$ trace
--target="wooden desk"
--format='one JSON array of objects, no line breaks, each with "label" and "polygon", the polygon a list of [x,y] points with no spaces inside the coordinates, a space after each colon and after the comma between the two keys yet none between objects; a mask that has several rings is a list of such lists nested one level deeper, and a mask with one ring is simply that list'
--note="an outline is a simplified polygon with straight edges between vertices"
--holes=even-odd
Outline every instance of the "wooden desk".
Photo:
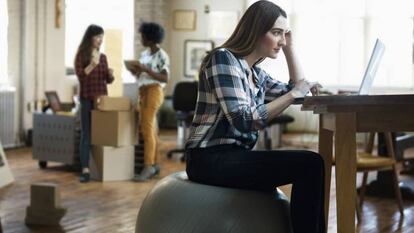
[{"label": "wooden desk", "polygon": [[306,97],[301,110],[308,111],[312,111],[316,114],[320,114],[319,139],[319,152],[325,160],[325,204],[326,222],[328,223],[330,188],[333,148],[335,149],[336,162],[336,190],[337,212],[337,233],[348,233],[355,232],[355,213],[356,191],[356,132],[391,132],[414,131],[414,95],[377,95],[375,96],[326,96]]}]

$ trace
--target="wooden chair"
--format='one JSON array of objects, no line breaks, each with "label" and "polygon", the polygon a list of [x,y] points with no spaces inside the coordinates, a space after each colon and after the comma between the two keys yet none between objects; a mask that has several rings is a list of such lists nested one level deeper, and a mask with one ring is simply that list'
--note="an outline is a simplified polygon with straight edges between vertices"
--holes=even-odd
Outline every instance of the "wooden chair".
[{"label": "wooden chair", "polygon": [[396,166],[395,152],[390,132],[385,132],[384,135],[387,150],[388,154],[388,157],[381,157],[373,154],[373,147],[374,143],[375,133],[370,133],[368,142],[365,149],[365,152],[357,154],[357,172],[363,172],[363,179],[360,190],[359,197],[357,201],[357,207],[356,209],[358,222],[360,219],[361,213],[361,209],[363,204],[366,184],[368,176],[368,172],[372,171],[376,171],[391,170],[393,178],[393,183],[395,194],[400,212],[402,216],[404,215],[403,211],[403,207],[402,196],[399,187],[399,181]]}]

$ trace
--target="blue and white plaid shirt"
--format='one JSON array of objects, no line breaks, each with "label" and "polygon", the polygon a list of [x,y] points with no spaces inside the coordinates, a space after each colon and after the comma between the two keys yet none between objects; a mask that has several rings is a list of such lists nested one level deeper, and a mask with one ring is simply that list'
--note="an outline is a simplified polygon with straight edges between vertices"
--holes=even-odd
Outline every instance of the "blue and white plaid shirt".
[{"label": "blue and white plaid shirt", "polygon": [[258,135],[258,130],[262,129],[267,126],[268,116],[265,102],[269,102],[283,95],[292,89],[291,85],[275,80],[265,72],[256,66],[251,69],[255,85],[253,90],[249,84],[250,67],[244,59],[235,57],[231,52],[226,49],[222,48],[215,52],[203,71],[200,75],[198,91],[198,98],[195,113],[191,127],[189,138],[186,144],[186,148],[203,148],[217,145],[234,144],[250,149],[255,145]]}]

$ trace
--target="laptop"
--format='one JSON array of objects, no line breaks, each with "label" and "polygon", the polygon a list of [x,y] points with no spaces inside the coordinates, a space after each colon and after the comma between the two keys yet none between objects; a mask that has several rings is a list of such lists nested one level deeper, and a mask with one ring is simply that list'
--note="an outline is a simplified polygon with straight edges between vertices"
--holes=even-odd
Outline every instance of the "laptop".
[{"label": "laptop", "polygon": [[[378,39],[377,38],[372,52],[367,66],[361,83],[358,92],[353,95],[368,95],[371,88],[377,71],[381,60],[385,50],[385,46],[383,42]],[[303,104],[304,100],[304,97],[300,98],[295,98],[293,104]]]}]

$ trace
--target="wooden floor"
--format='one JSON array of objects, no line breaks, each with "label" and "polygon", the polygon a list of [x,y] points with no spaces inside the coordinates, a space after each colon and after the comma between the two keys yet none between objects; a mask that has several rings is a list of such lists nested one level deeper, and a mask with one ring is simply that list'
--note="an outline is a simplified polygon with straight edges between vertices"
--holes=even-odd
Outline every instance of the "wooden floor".
[{"label": "wooden floor", "polygon": [[[144,183],[124,182],[91,182],[87,184],[81,184],[78,180],[78,174],[72,171],[68,167],[58,163],[50,163],[48,168],[44,170],[38,169],[37,162],[31,159],[31,148],[27,148],[5,151],[16,181],[12,184],[0,190],[0,216],[4,233],[36,233],[68,232],[73,233],[106,232],[110,233],[117,232],[134,232],[136,218],[140,206],[146,194],[160,178],[176,171],[184,170],[185,166],[176,158],[172,160],[165,159],[166,151],[175,147],[175,133],[167,131],[162,133],[161,137],[160,160],[162,168],[160,177],[149,182]],[[61,191],[62,205],[69,210],[61,222],[61,227],[57,228],[43,227],[29,227],[24,224],[25,210],[29,203],[29,192],[30,184],[36,182],[51,182],[59,184]],[[405,200],[405,219],[400,219],[395,199],[386,199],[367,197],[363,211],[363,220],[358,228],[358,232],[376,232],[380,233],[391,232],[399,232],[410,233],[414,232],[414,201]],[[332,188],[329,227],[329,232],[336,232],[336,215],[334,198],[335,192]],[[312,150],[316,147],[315,143],[304,145]],[[295,135],[286,137],[294,142],[295,142]],[[303,146],[293,143],[293,148]]]}]

